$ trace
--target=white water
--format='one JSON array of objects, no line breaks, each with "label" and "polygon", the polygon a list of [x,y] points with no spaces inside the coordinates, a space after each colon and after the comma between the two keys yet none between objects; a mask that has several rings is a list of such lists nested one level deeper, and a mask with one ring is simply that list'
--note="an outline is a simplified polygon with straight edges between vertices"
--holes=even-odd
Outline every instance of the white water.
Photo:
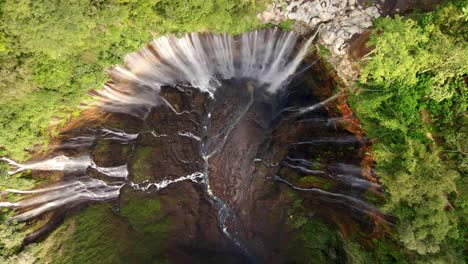
[{"label": "white water", "polygon": [[0,208],[26,209],[27,210],[9,219],[10,221],[14,220],[20,222],[32,219],[44,213],[64,206],[93,201],[108,201],[117,199],[123,186],[128,185],[135,190],[146,191],[150,189],[157,191],[177,182],[186,181],[198,182],[198,179],[203,180],[205,176],[202,172],[196,172],[190,175],[180,177],[173,180],[165,180],[158,182],[144,182],[138,184],[128,181],[128,175],[127,164],[114,167],[100,167],[88,156],[82,156],[75,158],[71,158],[62,156],[39,162],[27,164],[20,164],[8,159],[4,159],[14,166],[19,167],[16,172],[27,169],[51,171],[65,171],[70,170],[70,165],[74,172],[78,168],[80,173],[85,173],[88,168],[92,168],[115,181],[108,182],[85,175],[74,177],[69,177],[69,179],[46,187],[30,190],[26,190],[6,189],[5,192],[32,196],[24,199],[18,202],[0,202]]},{"label": "white water", "polygon": [[157,191],[167,187],[168,186],[174,183],[180,182],[183,181],[192,181],[198,183],[197,179],[204,179],[204,174],[201,172],[196,172],[189,175],[180,177],[173,180],[168,180],[166,179],[162,181],[153,183],[146,181],[138,184],[131,182],[130,181],[129,186],[136,190],[145,191],[149,190],[150,188],[154,188],[156,192]]},{"label": "white water", "polygon": [[100,130],[104,137],[104,139],[108,139],[112,140],[128,142],[136,139],[139,135],[139,133],[135,133],[131,134],[127,133],[122,130],[114,128],[115,129],[105,128],[100,129]]},{"label": "white water", "polygon": [[301,115],[315,110],[326,105],[328,103],[332,101],[338,97],[339,95],[340,97],[340,93],[338,93],[321,102],[315,104],[311,106],[304,107],[297,110],[297,115]]},{"label": "white water", "polygon": [[370,214],[376,212],[381,212],[378,208],[371,205],[359,199],[349,196],[337,193],[329,192],[321,189],[315,188],[301,188],[294,185],[286,180],[282,178],[275,174],[275,180],[282,182],[286,184],[292,188],[296,190],[316,193],[324,197],[328,197],[328,199],[324,198],[331,202],[340,203],[344,204],[358,211],[362,212],[366,214]]},{"label": "white water", "polygon": [[293,162],[299,163],[301,165],[297,165],[287,162],[283,161],[281,164],[285,166],[299,171],[305,174],[317,175],[321,175],[323,177],[328,177],[330,178],[359,189],[367,190],[371,188],[380,188],[380,185],[364,179],[360,178],[361,172],[361,168],[355,165],[340,163],[330,165],[326,166],[334,171],[326,172],[322,170],[313,170],[308,168],[313,166],[320,165],[320,164],[303,159],[286,157],[286,159]]},{"label": "white water", "polygon": [[[211,199],[215,202],[218,207],[218,223],[225,236],[230,239],[233,243],[245,253],[248,253],[245,247],[243,246],[238,238],[228,230],[227,222],[230,217],[233,217],[232,213],[227,203],[213,193],[211,189],[209,173],[210,169],[210,165],[209,160],[218,154],[222,151],[231,133],[249,110],[251,108],[254,101],[254,86],[250,82],[246,85],[249,92],[249,100],[245,106],[235,116],[230,124],[226,126],[223,132],[214,136],[211,140],[221,138],[221,142],[217,143],[214,147],[214,149],[209,152],[208,147],[204,141],[201,145],[201,155],[204,161],[203,182],[207,193]],[[211,112],[208,112],[205,122],[204,130],[205,136],[207,136],[208,126],[211,126]]]},{"label": "white water", "polygon": [[100,167],[95,164],[93,160],[91,167],[95,169],[99,172],[111,178],[116,178],[127,179],[128,175],[127,164],[115,167]]},{"label": "white water", "polygon": [[178,132],[178,135],[181,136],[191,138],[197,141],[201,141],[200,137],[193,134],[194,133],[188,132]]},{"label": "white water", "polygon": [[325,173],[324,171],[320,170],[315,170],[309,169],[305,167],[291,164],[287,162],[282,162],[281,164],[291,168],[294,169],[296,169],[302,172],[307,174],[318,175],[324,175]]},{"label": "white water", "polygon": [[95,136],[78,136],[80,137],[76,137],[64,140],[60,145],[54,146],[49,146],[50,148],[61,149],[70,149],[84,147],[90,147],[94,144],[95,138],[96,140]]},{"label": "white water", "polygon": [[124,183],[119,183],[109,184],[103,181],[86,176],[73,178],[73,180],[57,183],[49,187],[26,191],[7,189],[5,192],[25,194],[37,194],[33,196],[14,203],[6,202],[0,202],[0,208],[12,208],[27,209],[26,211],[16,215],[8,220],[14,220],[20,222],[29,220],[49,211],[56,209],[60,207],[89,201],[108,201],[117,198]]},{"label": "white water", "polygon": [[162,98],[158,96],[161,86],[168,85],[172,86],[179,85],[194,87],[211,94],[219,87],[220,81],[235,78],[244,78],[254,80],[257,85],[265,85],[267,90],[273,93],[285,86],[302,61],[313,38],[306,40],[301,47],[297,48],[300,36],[293,32],[284,32],[278,29],[261,30],[234,36],[226,34],[213,34],[191,33],[178,38],[172,35],[160,37],[154,40],[140,51],[129,54],[125,57],[126,67],[118,66],[109,71],[114,81],[105,85],[103,89],[97,92],[99,101],[94,103],[108,111],[127,113],[138,116],[144,116],[151,107],[161,104]]},{"label": "white water", "polygon": [[0,160],[5,161],[17,169],[15,170],[8,171],[8,174],[11,175],[23,171],[28,170],[51,171],[85,171],[87,167],[91,166],[91,160],[89,156],[85,155],[80,156],[76,157],[69,157],[61,155],[53,158],[35,162],[28,162],[21,164],[7,158],[0,158]]}]

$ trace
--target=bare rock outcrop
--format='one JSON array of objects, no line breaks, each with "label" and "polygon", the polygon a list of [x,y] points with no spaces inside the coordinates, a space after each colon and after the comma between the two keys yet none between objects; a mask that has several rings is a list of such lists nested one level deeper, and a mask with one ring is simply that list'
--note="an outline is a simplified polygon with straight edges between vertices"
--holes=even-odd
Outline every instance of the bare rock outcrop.
[{"label": "bare rock outcrop", "polygon": [[313,1],[301,0],[296,0],[286,1],[276,0],[268,6],[267,10],[258,16],[261,21],[276,23],[289,19],[297,21],[302,32],[309,30],[319,30],[319,34],[320,42],[328,47],[334,55],[342,56],[346,54],[349,45],[348,41],[356,34],[360,34],[373,25],[371,20],[381,16],[380,8],[379,4],[365,6],[360,4],[355,0],[342,1],[338,0],[317,0]]}]

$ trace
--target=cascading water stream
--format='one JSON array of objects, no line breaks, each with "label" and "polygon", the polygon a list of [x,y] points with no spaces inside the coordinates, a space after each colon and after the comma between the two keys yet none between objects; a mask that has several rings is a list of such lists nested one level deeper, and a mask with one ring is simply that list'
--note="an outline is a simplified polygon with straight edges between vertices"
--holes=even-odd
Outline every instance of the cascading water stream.
[{"label": "cascading water stream", "polygon": [[206,146],[208,143],[207,141],[213,139],[208,137],[207,131],[211,123],[211,114],[209,111],[205,117],[204,130],[203,128],[204,133],[203,137],[207,139],[206,141],[202,143],[201,149],[201,153],[204,163],[204,177],[203,181],[208,194],[218,206],[218,220],[222,231],[235,245],[243,250],[247,254],[246,248],[242,246],[240,241],[235,236],[229,232],[226,222],[231,213],[227,203],[215,195],[211,189],[209,178],[209,167],[210,165],[209,160],[223,150],[227,140],[236,126],[252,106],[254,99],[254,88],[252,84],[248,82],[247,87],[250,98],[246,106],[241,109],[240,113],[236,114],[234,119],[223,132],[225,132],[214,136],[214,138],[222,137],[221,142],[216,145],[213,150],[209,151]]}]

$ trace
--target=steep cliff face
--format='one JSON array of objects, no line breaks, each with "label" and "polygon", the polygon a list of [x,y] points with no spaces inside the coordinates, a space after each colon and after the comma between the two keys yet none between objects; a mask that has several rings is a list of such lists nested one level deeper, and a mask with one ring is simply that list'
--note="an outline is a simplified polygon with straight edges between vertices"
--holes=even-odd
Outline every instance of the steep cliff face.
[{"label": "steep cliff face", "polygon": [[287,19],[291,19],[297,22],[298,29],[305,32],[319,30],[319,37],[321,42],[330,48],[334,55],[342,56],[346,54],[348,42],[353,35],[362,33],[368,28],[372,26],[372,20],[381,16],[381,9],[380,4],[369,4],[365,6],[361,5],[356,1],[345,1],[331,0],[323,1],[275,1],[270,5],[266,11],[259,15],[259,18],[266,21],[278,23]]}]

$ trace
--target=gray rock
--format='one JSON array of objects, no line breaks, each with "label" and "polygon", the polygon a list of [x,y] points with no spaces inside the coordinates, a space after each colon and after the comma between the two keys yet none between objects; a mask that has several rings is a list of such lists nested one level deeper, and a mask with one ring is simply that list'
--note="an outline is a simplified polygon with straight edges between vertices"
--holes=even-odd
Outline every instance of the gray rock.
[{"label": "gray rock", "polygon": [[274,0],[268,7],[266,11],[259,15],[259,19],[265,22],[278,23],[287,19],[292,19],[309,27],[308,32],[316,30],[318,25],[323,24],[324,26],[320,28],[319,41],[330,49],[334,56],[343,56],[347,51],[348,46],[347,42],[351,39],[353,35],[363,33],[367,28],[372,27],[372,19],[379,17],[380,13],[379,4],[365,8],[359,4],[357,0],[313,0],[309,1],[299,0],[281,1],[283,0]]}]

